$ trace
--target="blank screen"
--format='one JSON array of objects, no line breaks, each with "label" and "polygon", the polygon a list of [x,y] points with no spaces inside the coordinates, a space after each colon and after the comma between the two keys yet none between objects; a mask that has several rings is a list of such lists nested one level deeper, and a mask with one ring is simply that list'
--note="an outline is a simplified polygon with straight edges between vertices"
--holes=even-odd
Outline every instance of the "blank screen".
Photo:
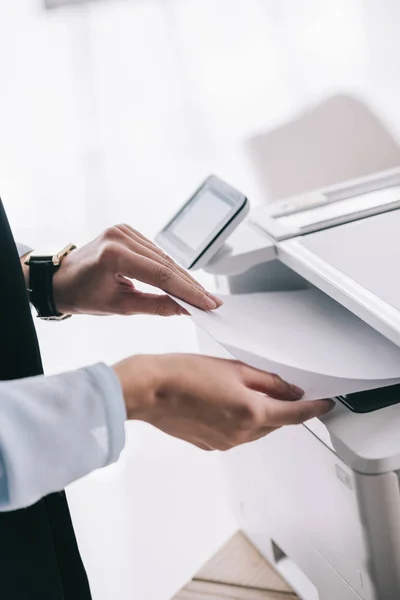
[{"label": "blank screen", "polygon": [[232,208],[233,205],[207,190],[195,199],[178,217],[171,227],[171,232],[180,239],[192,250],[196,250],[213,234],[217,232]]}]

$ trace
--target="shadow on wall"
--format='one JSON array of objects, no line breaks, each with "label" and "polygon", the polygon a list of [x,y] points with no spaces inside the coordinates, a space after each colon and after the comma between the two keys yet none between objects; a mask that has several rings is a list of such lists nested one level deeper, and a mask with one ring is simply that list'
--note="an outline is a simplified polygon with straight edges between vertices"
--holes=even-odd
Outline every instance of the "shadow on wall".
[{"label": "shadow on wall", "polygon": [[277,129],[253,137],[246,141],[246,149],[257,172],[269,202],[295,195],[380,171],[400,166],[400,146],[376,115],[361,100],[345,95],[339,95],[328,99],[299,117]]}]

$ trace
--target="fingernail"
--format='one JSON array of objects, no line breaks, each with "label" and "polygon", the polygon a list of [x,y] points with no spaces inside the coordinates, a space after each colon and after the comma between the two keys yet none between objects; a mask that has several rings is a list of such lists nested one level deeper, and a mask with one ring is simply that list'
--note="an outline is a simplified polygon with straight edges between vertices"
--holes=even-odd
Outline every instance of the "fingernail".
[{"label": "fingernail", "polygon": [[180,308],[179,313],[179,315],[183,315],[187,316],[191,314],[185,309],[184,308]]},{"label": "fingernail", "polygon": [[216,309],[217,307],[217,303],[213,299],[208,296],[204,296],[204,303],[207,309],[212,310]]},{"label": "fingernail", "polygon": [[327,413],[328,412],[332,411],[335,407],[336,406],[336,402],[334,400],[330,399],[328,401],[329,405],[328,409]]},{"label": "fingernail", "polygon": [[223,300],[220,298],[214,295],[209,294],[211,295],[210,296],[216,303],[218,307],[222,306],[223,304]]},{"label": "fingernail", "polygon": [[296,398],[300,399],[304,394],[304,390],[297,386],[292,384],[289,384],[290,389],[291,389],[296,397]]}]

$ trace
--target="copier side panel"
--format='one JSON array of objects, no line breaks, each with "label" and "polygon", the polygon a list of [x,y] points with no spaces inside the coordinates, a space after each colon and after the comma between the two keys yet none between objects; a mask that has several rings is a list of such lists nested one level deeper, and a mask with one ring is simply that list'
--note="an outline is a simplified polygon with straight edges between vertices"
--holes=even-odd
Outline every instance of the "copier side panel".
[{"label": "copier side panel", "polygon": [[[375,594],[370,569],[369,550],[361,517],[354,472],[304,426],[285,427],[259,441],[236,449],[224,455],[224,460],[234,461],[236,469],[244,470],[254,483],[254,494],[261,494],[258,503],[262,502],[260,520],[272,519],[271,538],[314,581],[315,575],[314,571],[307,572],[308,564],[304,564],[303,549],[309,545],[365,600],[381,600]],[[231,490],[235,495],[235,486]],[[243,493],[239,488],[236,493]]]},{"label": "copier side panel", "polygon": [[390,472],[385,474],[374,476],[362,474],[355,474],[355,480],[361,514],[364,525],[364,531],[369,551],[369,569],[373,575],[378,599],[387,600],[398,600],[400,596],[400,496],[399,473]]},{"label": "copier side panel", "polygon": [[[265,496],[265,492],[248,473],[248,465],[236,460],[237,456],[230,452],[223,455],[225,481],[231,506],[239,527],[260,552],[276,569],[302,600],[362,600],[372,597],[358,594],[315,548],[301,530],[296,529],[292,519],[288,518],[285,508],[273,506]],[[279,547],[279,553],[275,552]]]}]

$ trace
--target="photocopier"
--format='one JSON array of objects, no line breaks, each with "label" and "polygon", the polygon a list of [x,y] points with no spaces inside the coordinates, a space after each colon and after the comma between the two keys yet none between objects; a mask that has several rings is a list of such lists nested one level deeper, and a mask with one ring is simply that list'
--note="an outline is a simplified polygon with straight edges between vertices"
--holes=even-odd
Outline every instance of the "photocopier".
[{"label": "photocopier", "polygon": [[[300,425],[284,427],[264,438],[222,454],[232,504],[241,528],[260,551],[276,568],[303,600],[400,600],[400,385],[336,397],[336,407],[331,413]],[[215,275],[219,292],[233,294],[293,290],[316,287],[400,347],[400,168],[263,206],[248,214],[239,198],[229,194],[229,188],[206,182],[163,230],[158,243],[189,267],[198,265]],[[226,358],[227,352],[206,333],[199,331],[201,352]],[[237,219],[241,209],[245,218]],[[196,257],[196,244],[201,250]]]}]

